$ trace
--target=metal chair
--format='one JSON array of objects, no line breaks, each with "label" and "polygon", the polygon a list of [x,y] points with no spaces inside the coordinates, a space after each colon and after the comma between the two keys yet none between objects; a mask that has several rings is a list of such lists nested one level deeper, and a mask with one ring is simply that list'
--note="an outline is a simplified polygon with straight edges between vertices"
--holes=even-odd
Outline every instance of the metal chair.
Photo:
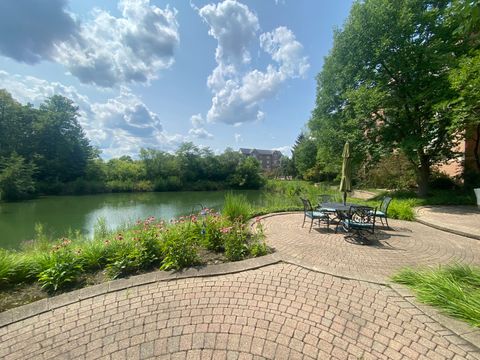
[{"label": "metal chair", "polygon": [[303,228],[307,217],[311,219],[311,223],[309,231],[310,233],[313,226],[313,224],[314,220],[318,220],[320,226],[321,221],[322,221],[326,222],[327,226],[328,229],[329,227],[330,221],[329,217],[326,213],[319,211],[315,211],[312,206],[309,200],[308,199],[300,198],[303,204],[304,210],[304,217],[302,225]]},{"label": "metal chair", "polygon": [[388,210],[390,203],[393,199],[390,197],[384,197],[378,210],[375,211],[375,216],[381,220],[382,226],[384,225],[383,220],[384,218],[388,228],[389,228],[388,219]]},{"label": "metal chair", "polygon": [[361,244],[365,244],[370,242],[364,233],[374,234],[377,208],[363,206],[350,207],[349,212],[336,212],[340,220],[340,224],[345,232],[352,234],[347,236],[352,238]]}]

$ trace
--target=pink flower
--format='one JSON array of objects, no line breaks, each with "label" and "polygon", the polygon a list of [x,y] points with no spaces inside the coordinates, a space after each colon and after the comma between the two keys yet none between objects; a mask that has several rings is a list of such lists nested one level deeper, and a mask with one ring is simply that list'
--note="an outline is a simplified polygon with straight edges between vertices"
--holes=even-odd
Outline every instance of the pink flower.
[{"label": "pink flower", "polygon": [[227,227],[220,229],[220,232],[225,234],[230,232],[233,227]]}]

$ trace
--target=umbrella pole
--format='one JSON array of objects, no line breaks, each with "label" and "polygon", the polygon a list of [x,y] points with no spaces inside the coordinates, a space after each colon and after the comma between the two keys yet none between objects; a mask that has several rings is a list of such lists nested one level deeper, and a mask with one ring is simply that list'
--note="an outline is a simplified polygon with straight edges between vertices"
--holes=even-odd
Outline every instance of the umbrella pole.
[{"label": "umbrella pole", "polygon": [[343,195],[343,204],[346,205],[347,193],[348,192],[344,192]]}]

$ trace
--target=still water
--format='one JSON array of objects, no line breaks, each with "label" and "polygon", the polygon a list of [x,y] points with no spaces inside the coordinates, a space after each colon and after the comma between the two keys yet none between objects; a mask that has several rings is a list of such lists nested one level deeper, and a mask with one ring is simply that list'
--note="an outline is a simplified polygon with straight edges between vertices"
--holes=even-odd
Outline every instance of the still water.
[{"label": "still water", "polygon": [[[141,193],[104,194],[96,195],[47,197],[16,203],[0,203],[0,247],[13,249],[19,248],[22,241],[33,239],[35,232],[35,224],[40,223],[44,226],[45,232],[49,235],[56,237],[66,235],[69,230],[79,230],[83,233],[89,235],[93,234],[93,229],[99,218],[104,218],[109,228],[114,229],[122,225],[152,216],[166,220],[200,210],[200,204],[210,208],[221,209],[223,204],[225,191],[213,191],[211,192],[185,192]],[[249,201],[256,202],[261,196],[260,191],[240,191],[236,193],[245,194]]]}]

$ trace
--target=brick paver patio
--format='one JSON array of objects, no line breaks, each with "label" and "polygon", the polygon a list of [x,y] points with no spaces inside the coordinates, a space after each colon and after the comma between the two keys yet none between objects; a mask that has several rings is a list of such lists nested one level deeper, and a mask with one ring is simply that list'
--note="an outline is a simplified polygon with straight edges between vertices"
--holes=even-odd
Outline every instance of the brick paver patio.
[{"label": "brick paver patio", "polygon": [[450,263],[455,261],[471,264],[480,264],[480,241],[445,232],[414,222],[409,222],[389,220],[391,230],[380,226],[374,238],[378,240],[369,246],[362,246],[345,241],[342,233],[335,234],[333,229],[327,230],[324,224],[319,228],[313,229],[309,234],[309,222],[301,229],[303,214],[289,214],[268,217],[263,221],[268,235],[267,242],[283,255],[289,256],[304,265],[308,265],[322,271],[333,274],[380,282],[387,281],[389,276],[400,268],[407,266],[424,266]]},{"label": "brick paver patio", "polygon": [[[479,348],[428,315],[394,289],[383,284],[395,269],[406,264],[429,265],[459,259],[466,262],[479,263],[480,245],[478,241],[444,233],[415,223],[391,222],[396,231],[389,231],[379,237],[379,243],[374,247],[359,246],[345,242],[342,235],[301,229],[301,215],[291,214],[265,218],[267,242],[278,250],[273,257],[277,262],[254,269],[239,271],[242,263],[229,264],[237,273],[208,276],[208,268],[200,276],[158,281],[135,285],[135,277],[127,288],[109,286],[108,291],[36,314],[0,327],[0,359],[147,359],[151,358],[180,359],[416,359],[480,359]],[[328,269],[327,274],[313,269]]]}]

